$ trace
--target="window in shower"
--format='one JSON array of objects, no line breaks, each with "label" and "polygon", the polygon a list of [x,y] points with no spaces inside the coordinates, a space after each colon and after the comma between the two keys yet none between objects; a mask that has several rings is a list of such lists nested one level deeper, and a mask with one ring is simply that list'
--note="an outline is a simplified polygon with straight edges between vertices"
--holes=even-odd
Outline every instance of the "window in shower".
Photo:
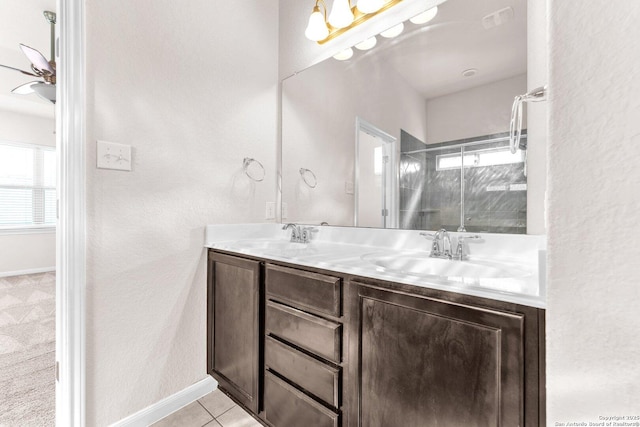
[{"label": "window in shower", "polygon": [[400,197],[400,219],[402,228],[432,230],[443,228],[449,231],[457,231],[462,225],[467,232],[480,232],[522,234],[526,233],[526,195],[525,156],[522,150],[512,154],[509,149],[508,137],[505,133],[439,144],[425,147],[401,152],[400,171],[401,192]]}]

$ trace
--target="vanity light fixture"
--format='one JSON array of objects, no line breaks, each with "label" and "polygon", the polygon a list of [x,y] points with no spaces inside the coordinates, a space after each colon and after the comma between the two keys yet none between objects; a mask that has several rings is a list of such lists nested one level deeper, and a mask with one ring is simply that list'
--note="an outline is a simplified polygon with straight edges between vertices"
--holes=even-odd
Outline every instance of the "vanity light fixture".
[{"label": "vanity light fixture", "polygon": [[383,0],[358,0],[357,7],[358,10],[363,13],[372,13],[378,11],[384,5],[385,1]]},{"label": "vanity light fixture", "polygon": [[334,0],[333,6],[328,20],[330,25],[335,28],[339,29],[347,27],[353,23],[355,17],[350,4],[350,0]]},{"label": "vanity light fixture", "polygon": [[[309,18],[308,25],[305,32],[305,36],[310,40],[315,41],[319,44],[323,44],[353,28],[365,22],[371,18],[389,9],[403,0],[358,0],[357,6],[351,6],[351,0],[334,0],[332,8],[327,20],[327,8],[324,0],[316,0],[315,5]],[[320,4],[324,9],[324,14],[320,10]]]},{"label": "vanity light fixture", "polygon": [[[326,6],[323,0],[317,0],[309,19],[308,25],[305,31],[305,36],[309,39],[313,41],[317,41],[324,40],[329,34],[329,30],[326,23]],[[324,14],[320,12],[319,4],[323,4],[322,5],[324,9]]]},{"label": "vanity light fixture", "polygon": [[353,50],[350,48],[348,48],[334,55],[333,58],[337,60],[342,61],[350,59],[353,55]]},{"label": "vanity light fixture", "polygon": [[380,33],[381,36],[387,38],[393,38],[399,35],[403,32],[404,28],[404,25],[405,24],[401,23],[384,31]]},{"label": "vanity light fixture", "polygon": [[412,18],[410,18],[410,22],[411,22],[418,25],[424,24],[434,19],[438,12],[438,7],[436,6],[423,12],[417,15]]},{"label": "vanity light fixture", "polygon": [[377,44],[377,40],[375,36],[372,37],[367,39],[355,45],[356,48],[363,51],[368,50],[372,48]]}]

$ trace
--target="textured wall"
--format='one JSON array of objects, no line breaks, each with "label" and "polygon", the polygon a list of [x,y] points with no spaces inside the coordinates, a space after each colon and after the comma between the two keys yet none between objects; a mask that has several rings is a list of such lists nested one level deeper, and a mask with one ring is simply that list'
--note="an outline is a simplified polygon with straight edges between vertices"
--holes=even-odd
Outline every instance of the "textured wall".
[{"label": "textured wall", "polygon": [[[392,68],[374,61],[340,62],[331,58],[287,79],[282,83],[282,150],[283,202],[288,204],[288,221],[318,224],[325,221],[332,225],[354,225],[354,195],[345,193],[345,181],[354,182],[355,152],[355,132],[356,116],[363,119],[399,140],[401,128],[425,139],[426,110],[423,98]],[[298,172],[301,167],[309,168],[316,174],[318,181],[316,188],[310,188],[304,184]]]},{"label": "textured wall", "polygon": [[[527,75],[520,75],[470,89],[427,100],[427,136],[426,143],[431,144],[500,133],[509,131],[509,127],[513,98],[518,94],[525,93],[527,89]],[[523,128],[527,128],[526,113],[523,116]]]},{"label": "textured wall", "polygon": [[[0,274],[34,269],[55,268],[55,232],[33,234],[0,234]],[[54,121],[52,116],[50,118],[0,110],[0,140],[35,144],[42,145],[55,146]],[[53,107],[50,108],[51,116],[53,115]]]},{"label": "textured wall", "polygon": [[[206,377],[206,303],[204,231],[205,224],[264,221],[265,201],[275,201],[275,167],[277,108],[278,7],[276,1],[248,0],[240,2],[210,1],[99,1],[86,1],[88,127],[87,150],[87,384],[87,425],[104,426],[140,410]],[[133,172],[95,169],[97,139],[129,144],[133,146]],[[267,173],[263,182],[251,182],[241,171],[244,156],[254,157],[264,164]]]},{"label": "textured wall", "polygon": [[584,8],[562,0],[551,0],[550,5],[551,26],[550,79],[551,96],[550,113],[548,197],[548,281],[547,369],[548,425],[574,420],[597,421],[599,416],[636,415],[640,412],[640,317],[637,312],[640,300],[640,234],[637,221],[640,204],[640,63],[638,44],[640,37],[640,2],[591,1]]}]

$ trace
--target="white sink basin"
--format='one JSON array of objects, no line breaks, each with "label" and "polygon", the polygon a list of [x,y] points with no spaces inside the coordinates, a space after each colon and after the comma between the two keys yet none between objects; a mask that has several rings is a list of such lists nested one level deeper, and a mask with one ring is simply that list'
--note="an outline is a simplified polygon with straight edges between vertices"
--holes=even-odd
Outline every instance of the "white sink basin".
[{"label": "white sink basin", "polygon": [[310,244],[291,242],[287,240],[275,239],[254,239],[256,240],[245,239],[220,244],[221,249],[227,248],[233,250],[241,250],[250,253],[262,254],[267,253],[276,256],[291,258],[312,254],[316,251]]},{"label": "white sink basin", "polygon": [[277,250],[298,250],[307,248],[308,244],[301,243],[297,243],[284,240],[277,240],[241,240],[234,242],[234,246],[250,249]]},{"label": "white sink basin", "polygon": [[432,258],[425,254],[388,254],[373,253],[364,255],[362,259],[386,270],[392,272],[421,276],[435,276],[451,278],[515,278],[528,276],[532,273],[524,266],[511,262],[504,262],[482,259],[478,259],[462,261]]}]

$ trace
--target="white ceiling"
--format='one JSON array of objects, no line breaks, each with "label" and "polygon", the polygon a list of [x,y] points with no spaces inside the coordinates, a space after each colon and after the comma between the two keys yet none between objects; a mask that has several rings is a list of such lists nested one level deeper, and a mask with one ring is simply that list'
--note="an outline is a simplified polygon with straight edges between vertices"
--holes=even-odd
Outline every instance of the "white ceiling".
[{"label": "white ceiling", "polygon": [[[19,43],[23,43],[40,51],[46,58],[50,60],[50,26],[42,14],[44,10],[56,11],[56,0],[1,0],[0,5],[0,64],[6,65],[30,72],[30,64],[19,48]],[[0,67],[0,109],[46,117],[53,117],[54,109],[51,103],[42,99],[35,94],[23,95],[12,94],[11,90],[20,85],[37,79],[18,72]]]},{"label": "white ceiling", "polygon": [[[435,19],[420,27],[407,21],[403,34],[394,39],[388,40],[378,37],[379,45],[364,55],[361,60],[365,62],[371,59],[378,65],[383,64],[392,66],[410,85],[427,99],[453,93],[526,73],[527,69],[527,20],[526,16],[527,4],[526,0],[449,0],[439,6],[439,12]],[[490,29],[485,29],[482,24],[482,17],[510,6],[514,11],[512,20]],[[474,77],[462,77],[462,71],[473,68],[478,70]]]}]

